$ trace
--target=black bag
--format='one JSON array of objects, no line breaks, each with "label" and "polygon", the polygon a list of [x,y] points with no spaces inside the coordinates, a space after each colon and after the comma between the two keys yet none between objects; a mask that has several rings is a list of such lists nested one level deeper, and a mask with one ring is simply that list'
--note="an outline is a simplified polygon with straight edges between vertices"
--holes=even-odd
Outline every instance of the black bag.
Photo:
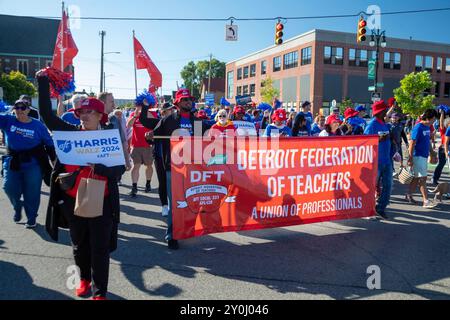
[{"label": "black bag", "polygon": [[76,171],[69,173],[60,173],[56,179],[57,182],[62,190],[65,191],[71,190],[75,185],[78,176],[80,172],[80,170],[76,170]]}]

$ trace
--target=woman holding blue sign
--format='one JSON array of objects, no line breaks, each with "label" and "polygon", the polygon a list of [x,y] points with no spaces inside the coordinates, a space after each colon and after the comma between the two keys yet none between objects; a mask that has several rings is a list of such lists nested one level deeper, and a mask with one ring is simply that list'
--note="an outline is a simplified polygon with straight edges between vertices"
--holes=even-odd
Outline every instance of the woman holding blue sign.
[{"label": "woman holding blue sign", "polygon": [[[11,203],[14,209],[14,215],[13,219],[15,223],[19,223],[22,218],[22,207],[24,208],[27,218],[26,228],[31,229],[36,227],[36,220],[40,203],[42,180],[43,178],[49,184],[51,169],[49,158],[53,161],[56,157],[52,140],[46,127],[39,121],[30,117],[29,116],[30,109],[26,101],[21,100],[17,100],[13,107],[14,115],[0,115],[0,128],[5,134],[5,138],[8,154],[3,159],[4,184],[3,188]],[[23,202],[20,200],[23,195]]]},{"label": "woman holding blue sign", "polygon": [[[58,241],[58,227],[69,228],[72,243],[75,262],[80,271],[80,285],[76,290],[76,295],[80,297],[86,297],[93,291],[93,300],[105,300],[108,285],[110,253],[117,249],[117,237],[120,209],[118,182],[125,170],[125,165],[107,167],[99,163],[83,166],[66,165],[57,160],[51,179],[50,196],[46,222],[47,231],[53,240]],[[80,126],[72,125],[60,119],[52,113],[49,91],[51,83],[54,90],[55,84],[47,70],[37,73],[39,93],[39,111],[44,122],[51,131],[73,131],[75,136],[77,131],[84,131],[110,129],[106,124],[108,119],[103,102],[94,98],[89,98],[83,101],[80,107],[75,111],[81,122]],[[75,206],[83,184],[84,178],[89,180],[92,176],[94,180],[105,182],[100,190],[103,195],[103,211],[100,207],[100,216],[88,217],[80,215]]]}]

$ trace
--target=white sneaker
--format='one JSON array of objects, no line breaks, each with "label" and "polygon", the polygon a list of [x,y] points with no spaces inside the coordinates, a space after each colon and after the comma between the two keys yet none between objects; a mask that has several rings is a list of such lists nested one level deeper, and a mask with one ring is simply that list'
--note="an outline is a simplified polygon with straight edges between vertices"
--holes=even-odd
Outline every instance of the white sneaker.
[{"label": "white sneaker", "polygon": [[164,205],[162,208],[162,215],[163,217],[167,217],[168,215],[169,209],[167,205]]},{"label": "white sneaker", "polygon": [[431,200],[426,200],[428,201],[424,201],[423,206],[425,208],[433,208],[437,206],[437,203],[436,203]]}]

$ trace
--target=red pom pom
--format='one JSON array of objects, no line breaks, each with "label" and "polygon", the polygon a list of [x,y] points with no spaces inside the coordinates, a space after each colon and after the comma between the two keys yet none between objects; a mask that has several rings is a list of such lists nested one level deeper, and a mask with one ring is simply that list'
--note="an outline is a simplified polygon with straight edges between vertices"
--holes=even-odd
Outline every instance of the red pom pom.
[{"label": "red pom pom", "polygon": [[51,92],[51,97],[56,98],[63,95],[67,93],[74,92],[75,88],[73,77],[71,74],[63,72],[57,69],[51,67],[47,67],[47,68],[43,70],[43,76],[45,76],[49,79]]}]

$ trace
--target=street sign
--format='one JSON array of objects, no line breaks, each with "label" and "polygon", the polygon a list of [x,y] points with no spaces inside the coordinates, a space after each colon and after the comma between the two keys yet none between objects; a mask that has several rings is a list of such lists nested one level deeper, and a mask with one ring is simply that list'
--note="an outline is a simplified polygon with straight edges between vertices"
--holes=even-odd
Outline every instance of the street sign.
[{"label": "street sign", "polygon": [[238,26],[236,25],[226,25],[226,41],[237,41],[238,39]]},{"label": "street sign", "polygon": [[378,83],[375,85],[379,88],[383,88],[384,87],[384,83]]},{"label": "street sign", "polygon": [[375,102],[373,103],[380,101],[381,99],[381,93],[377,92],[373,92],[371,96],[372,102]]},{"label": "street sign", "polygon": [[336,107],[337,103],[336,100],[333,100],[331,104],[332,108]]},{"label": "street sign", "polygon": [[373,80],[375,79],[376,67],[376,60],[374,59],[370,59],[368,62],[368,78],[369,80]]},{"label": "street sign", "polygon": [[368,89],[368,91],[372,91],[372,92],[376,91],[376,90],[375,86],[369,86]]}]

